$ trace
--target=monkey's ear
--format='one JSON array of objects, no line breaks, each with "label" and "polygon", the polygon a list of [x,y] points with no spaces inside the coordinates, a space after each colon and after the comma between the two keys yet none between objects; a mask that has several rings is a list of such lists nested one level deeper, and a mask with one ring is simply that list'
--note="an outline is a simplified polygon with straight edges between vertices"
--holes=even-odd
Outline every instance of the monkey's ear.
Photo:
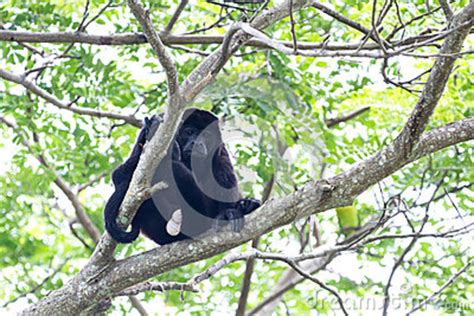
[{"label": "monkey's ear", "polygon": [[152,116],[148,121],[148,125],[146,125],[148,129],[148,132],[146,138],[148,141],[153,137],[156,132],[158,128],[161,123],[156,116]]}]

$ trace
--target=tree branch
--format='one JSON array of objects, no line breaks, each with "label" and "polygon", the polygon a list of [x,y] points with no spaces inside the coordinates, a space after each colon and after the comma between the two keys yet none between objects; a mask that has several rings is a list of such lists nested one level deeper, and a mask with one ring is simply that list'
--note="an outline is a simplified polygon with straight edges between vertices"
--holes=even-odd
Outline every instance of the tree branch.
[{"label": "tree branch", "polygon": [[189,1],[190,0],[181,0],[181,1],[172,17],[168,23],[164,31],[165,35],[166,34],[170,33],[173,27],[179,18],[179,17],[185,8]]},{"label": "tree branch", "polygon": [[443,44],[439,54],[446,55],[438,57],[431,71],[428,79],[419,100],[403,130],[394,143],[398,144],[405,155],[409,155],[412,149],[416,144],[420,136],[424,130],[432,113],[442,95],[448,79],[457,58],[456,54],[460,52],[465,39],[469,33],[471,27],[474,22],[474,3],[472,0],[460,13],[452,19],[451,29],[458,28],[455,32],[450,33]]},{"label": "tree branch", "polygon": [[53,181],[66,196],[69,200],[73,206],[78,220],[83,227],[91,238],[96,242],[100,239],[100,232],[98,229],[89,217],[79,200],[77,196],[69,186],[65,180],[59,175],[56,172],[49,164],[46,160],[43,154],[39,153],[34,149],[34,145],[29,142],[22,133],[18,131],[18,127],[13,123],[4,118],[5,117],[0,116],[0,121],[15,131],[20,136],[22,144],[26,147],[29,152],[35,157],[42,166],[52,173],[55,177]]},{"label": "tree branch", "polygon": [[446,17],[446,19],[449,23],[450,22],[453,16],[453,12],[448,2],[449,1],[443,0],[439,0],[440,5]]},{"label": "tree branch", "polygon": [[154,28],[148,12],[139,4],[137,0],[128,0],[128,4],[132,12],[140,24],[150,45],[151,45],[157,56],[162,66],[165,70],[167,76],[169,97],[173,96],[178,93],[179,86],[177,73],[176,68],[160,37],[157,33]]},{"label": "tree branch", "polygon": [[198,292],[197,288],[193,285],[185,283],[167,282],[163,283],[149,282],[144,282],[126,289],[114,296],[124,296],[135,295],[143,292],[152,291],[156,291],[161,292],[173,290],[183,291]]},{"label": "tree branch", "polygon": [[[138,33],[129,33],[106,35],[95,35],[86,33],[66,32],[56,32],[46,33],[4,30],[0,30],[0,41],[14,42],[41,43],[81,43],[95,45],[129,45],[146,44],[147,42],[145,35]],[[223,40],[224,36],[216,35],[174,35],[170,34],[161,37],[163,44],[170,47],[178,45],[200,45],[221,44]],[[375,50],[380,49],[379,43],[367,43],[361,47],[361,43],[317,43],[298,41],[297,46],[298,50],[308,50],[323,49],[329,51],[354,50]],[[259,48],[273,48],[257,38],[251,38],[241,45]],[[415,43],[421,40],[417,35],[403,40],[389,43],[394,47],[400,47],[406,45]],[[293,50],[295,44],[291,41],[274,41]],[[429,39],[435,37],[436,33],[423,35],[421,39]]]},{"label": "tree branch", "polygon": [[462,268],[453,275],[437,290],[431,295],[420,303],[412,308],[406,315],[410,315],[421,308],[422,308],[429,302],[434,298],[439,295],[442,291],[454,283],[458,277],[467,271],[474,262],[474,260],[471,260]]},{"label": "tree branch", "polygon": [[[180,266],[210,257],[241,244],[275,228],[288,224],[299,218],[340,206],[349,204],[355,196],[363,192],[369,187],[405,165],[425,155],[432,153],[456,143],[474,139],[474,118],[467,118],[433,130],[423,137],[411,156],[402,160],[395,159],[398,152],[389,148],[381,151],[374,156],[366,160],[347,172],[328,179],[309,184],[304,188],[281,199],[269,201],[256,211],[248,216],[248,221],[242,232],[238,234],[228,231],[204,237],[198,240],[188,240],[167,245],[118,261],[112,269],[114,273],[110,273],[100,280],[97,286],[106,288],[110,291],[120,290],[132,285],[137,281],[143,281],[151,277]],[[387,157],[382,164],[378,163],[383,156]],[[266,218],[266,221],[260,221],[259,218]],[[356,170],[358,175],[354,177]]]},{"label": "tree branch", "polygon": [[[283,198],[270,201],[248,216],[244,229],[239,233],[225,231],[220,233],[210,232],[198,240],[187,240],[167,245],[117,261],[110,257],[116,245],[107,236],[101,240],[87,266],[71,281],[62,288],[53,292],[25,312],[46,311],[54,306],[73,314],[93,306],[102,300],[131,286],[164,272],[179,266],[205,259],[241,244],[276,228],[290,223],[299,218],[340,206],[350,204],[354,198],[374,184],[411,162],[425,155],[457,143],[474,139],[474,118],[467,118],[436,129],[422,135],[426,122],[408,153],[401,151],[398,137],[391,145],[369,158],[361,162],[346,172],[330,178],[308,183],[305,187]],[[145,146],[145,150],[135,172],[121,211],[130,220],[141,203],[147,188],[150,184],[152,172],[164,156],[181,118],[184,105],[211,82],[222,66],[222,48],[219,48],[198,65],[183,84],[181,90],[186,99],[174,98],[170,95],[164,121],[151,141]],[[457,17],[453,30],[447,36],[446,42],[453,44],[456,48],[445,53],[458,53],[470,28],[464,24],[473,12],[474,2],[471,2]],[[260,30],[289,15],[288,1],[257,16],[249,26],[256,30]],[[437,66],[449,68],[448,74],[440,70],[436,75],[431,74],[427,85],[434,85],[433,81],[444,87],[455,58],[439,56],[437,62],[444,58],[453,59],[452,63],[445,61]],[[239,30],[234,36],[229,46],[232,53],[252,37]],[[434,107],[440,98],[429,94],[443,92],[432,88],[425,88],[424,98],[430,98],[430,102],[422,103]],[[308,0],[293,0],[293,12],[309,4]],[[64,299],[73,296],[74,300]],[[135,1],[129,0],[132,6]]]},{"label": "tree branch", "polygon": [[41,88],[31,81],[27,79],[24,75],[18,75],[3,69],[0,69],[0,77],[5,80],[10,81],[23,86],[29,91],[50,103],[55,106],[61,109],[68,110],[81,115],[86,115],[94,117],[102,118],[103,117],[111,119],[122,120],[130,124],[138,127],[142,127],[142,122],[136,118],[132,115],[125,115],[86,108],[79,107],[75,106],[70,103],[60,100],[45,90]]},{"label": "tree branch", "polygon": [[346,122],[364,113],[369,110],[370,110],[370,107],[368,106],[357,110],[347,115],[338,117],[331,119],[326,120],[325,122],[327,127],[330,128],[331,128],[341,123]]}]

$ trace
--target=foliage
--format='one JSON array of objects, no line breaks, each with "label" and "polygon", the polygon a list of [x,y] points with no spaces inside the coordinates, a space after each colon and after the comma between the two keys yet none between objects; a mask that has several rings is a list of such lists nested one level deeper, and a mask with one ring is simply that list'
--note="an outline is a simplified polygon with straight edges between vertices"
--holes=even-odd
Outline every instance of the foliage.
[{"label": "foliage", "polygon": [[[306,58],[265,50],[250,54],[250,48],[241,48],[242,56],[231,59],[222,75],[192,105],[211,110],[223,118],[225,131],[229,131],[231,153],[244,195],[261,195],[267,182],[276,177],[272,197],[282,197],[313,179],[339,173],[368,157],[395,138],[417,102],[417,96],[385,83],[380,73],[381,62],[371,60]],[[8,312],[16,311],[66,282],[84,265],[91,252],[82,242],[90,246],[94,243],[81,226],[71,222],[75,215],[70,202],[54,183],[55,175],[59,175],[76,190],[90,180],[99,179],[78,195],[88,214],[102,231],[102,208],[112,189],[110,174],[127,156],[138,130],[133,126],[109,119],[80,115],[54,107],[43,99],[10,82],[0,81],[0,115],[16,123],[18,131],[1,125],[0,192],[0,300],[5,304],[20,296],[25,296],[6,306]],[[39,56],[20,43],[0,42],[0,67],[20,73],[44,64],[49,56],[58,56],[67,50],[67,55],[30,76],[37,85],[59,98],[80,107],[124,114],[136,114],[140,118],[162,111],[165,104],[166,85],[163,70],[148,45],[103,46],[82,44],[57,44],[35,45],[44,55]],[[390,197],[400,196],[409,209],[381,230],[388,234],[411,233],[405,216],[418,226],[433,191],[439,186],[437,196],[446,191],[453,193],[433,202],[434,214],[428,224],[431,231],[438,232],[451,228],[458,215],[468,224],[474,216],[472,142],[452,147],[410,164],[364,194],[350,210],[356,210],[350,226],[365,225],[381,213]],[[400,286],[397,295],[406,302],[427,297],[473,257],[469,252],[472,235],[466,234],[451,239],[423,238],[407,256],[397,279]],[[387,239],[366,245],[356,253],[344,253],[318,276],[342,295],[353,300],[371,297],[383,302],[383,289],[393,264],[404,250],[406,241]],[[238,262],[227,266],[211,279],[199,285],[200,293],[185,293],[183,302],[179,292],[143,294],[139,296],[150,311],[162,309],[165,314],[228,314],[236,309],[246,263]],[[5,29],[45,32],[77,30],[82,17],[85,1],[9,1],[0,4],[0,23]],[[468,55],[460,61],[430,122],[429,129],[474,115],[474,59]],[[305,281],[286,293],[276,311],[278,315],[332,314],[335,306],[326,304],[332,297],[311,282]],[[359,40],[360,34],[313,10],[297,13],[297,19],[303,21],[297,28],[298,41],[321,42],[331,33],[331,42]],[[122,33],[139,31],[138,25],[123,2],[114,1],[112,6],[88,27],[89,33]],[[462,276],[439,297],[437,314],[470,315],[473,310],[455,308],[473,299],[472,273]],[[287,266],[279,262],[257,261],[248,306],[255,307],[277,283]],[[262,236],[259,249],[297,254],[300,248],[300,228],[305,219]],[[221,8],[204,1],[192,1],[175,27],[174,33],[185,33],[214,22]],[[389,75],[409,79],[432,66],[431,59],[413,61],[408,57],[400,57],[389,65]],[[370,25],[371,1],[335,1],[334,9],[365,25]],[[325,213],[314,216],[323,244],[345,239],[336,216]],[[217,257],[177,269],[159,276],[156,280],[185,282],[222,257]],[[154,27],[163,30],[178,2],[150,1]],[[174,48],[171,52],[182,81],[203,57]],[[424,1],[397,1],[406,20],[428,11]],[[292,41],[287,18],[265,30],[273,38]],[[371,110],[329,129],[326,121],[366,106]],[[141,238],[136,244],[119,247],[121,257],[152,248],[152,243]],[[414,25],[411,31],[417,33],[436,24],[436,19],[444,19],[440,10],[435,15]],[[122,300],[112,308],[115,314],[127,314],[133,309],[128,301]],[[90,10],[95,14],[109,1],[90,0]],[[393,11],[386,18],[387,26],[396,26],[399,20]],[[224,22],[242,19],[243,13],[234,10]],[[213,51],[213,45],[190,45],[205,52]],[[467,1],[452,2],[453,9],[462,8]],[[222,36],[228,28],[223,26],[212,30]],[[48,169],[34,158],[39,155],[44,156]],[[30,151],[23,145],[24,138],[33,144]],[[392,28],[386,27],[380,35],[387,36]],[[310,229],[305,226],[302,233],[310,236]]]}]

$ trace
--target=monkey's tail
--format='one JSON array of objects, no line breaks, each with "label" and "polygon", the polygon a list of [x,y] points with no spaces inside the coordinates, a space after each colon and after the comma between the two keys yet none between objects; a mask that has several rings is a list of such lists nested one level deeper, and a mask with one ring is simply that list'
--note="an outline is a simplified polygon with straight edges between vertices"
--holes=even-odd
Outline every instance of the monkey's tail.
[{"label": "monkey's tail", "polygon": [[139,224],[132,221],[131,230],[130,232],[125,231],[119,226],[117,222],[117,218],[121,203],[123,199],[118,199],[115,195],[114,197],[115,192],[107,203],[105,209],[104,213],[105,227],[110,236],[115,240],[120,243],[130,243],[137,239],[140,231],[140,227]]},{"label": "monkey's tail", "polygon": [[138,224],[132,223],[130,232],[125,231],[120,228],[117,223],[115,219],[114,221],[106,221],[106,229],[113,239],[120,243],[130,243],[136,240],[138,237],[140,230],[140,228]]}]

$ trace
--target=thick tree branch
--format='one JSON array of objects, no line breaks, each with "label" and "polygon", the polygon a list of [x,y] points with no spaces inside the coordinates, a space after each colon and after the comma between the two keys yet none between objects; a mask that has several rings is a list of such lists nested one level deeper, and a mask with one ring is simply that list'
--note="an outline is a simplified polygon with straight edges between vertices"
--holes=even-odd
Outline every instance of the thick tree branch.
[{"label": "thick tree branch", "polygon": [[[56,173],[54,169],[47,162],[43,154],[38,152],[34,149],[34,145],[29,142],[19,131],[18,134],[21,138],[21,142],[28,150],[39,162],[42,166],[54,174],[55,176],[53,181],[69,200],[74,208],[77,220],[96,244],[99,240],[101,235],[99,230],[92,221],[86,212],[76,193],[74,193],[72,189],[62,177]],[[13,123],[1,116],[0,117],[0,122],[4,124],[16,132],[18,131],[17,126]],[[140,301],[132,296],[128,296],[133,306],[140,311],[142,307]],[[71,229],[75,235],[75,233],[71,225]],[[79,238],[87,248],[86,244]]]},{"label": "thick tree branch", "polygon": [[[81,43],[95,45],[134,45],[147,43],[146,37],[142,34],[130,33],[106,35],[95,35],[86,33],[66,32],[56,32],[46,33],[4,30],[0,30],[0,41],[16,42],[43,43]],[[224,37],[219,35],[175,35],[163,33],[160,38],[164,44],[171,47],[179,45],[200,45],[221,44]],[[376,50],[380,48],[379,43],[369,43],[365,44],[361,47],[361,43],[317,43],[298,41],[297,46],[298,50],[310,50],[323,49],[327,51],[356,50]],[[401,41],[390,42],[392,47],[399,47],[415,43],[421,39],[429,39],[435,37],[436,33],[423,35],[421,38],[419,36],[411,37]],[[242,45],[258,48],[273,48],[257,38],[251,38]],[[276,41],[277,43],[293,49],[294,45],[293,41]]]},{"label": "thick tree branch", "polygon": [[455,32],[450,33],[443,44],[439,52],[442,56],[438,57],[431,71],[428,79],[419,100],[403,130],[395,142],[403,151],[405,155],[409,155],[412,149],[416,144],[418,139],[424,130],[433,111],[441,97],[456,60],[456,54],[461,51],[464,41],[468,34],[474,22],[474,1],[471,1],[460,13],[452,19],[451,29],[458,28]]},{"label": "thick tree branch", "polygon": [[10,81],[23,86],[29,91],[50,103],[55,106],[61,109],[67,110],[81,115],[85,115],[102,118],[103,117],[111,119],[122,120],[130,124],[138,127],[142,127],[142,122],[136,118],[132,115],[123,115],[115,113],[79,107],[75,106],[70,103],[60,100],[45,90],[41,88],[31,81],[25,78],[27,76],[18,75],[3,69],[0,69],[0,77],[5,80]]},{"label": "thick tree branch", "polygon": [[[457,143],[474,139],[474,118],[468,118],[433,130],[426,134],[417,142],[425,127],[420,129],[420,133],[409,152],[400,151],[398,138],[394,143],[346,172],[327,179],[309,183],[303,188],[281,199],[269,201],[256,211],[248,216],[247,224],[240,233],[229,232],[212,233],[198,240],[188,240],[167,245],[118,261],[110,257],[116,244],[106,237],[102,239],[87,266],[71,281],[61,289],[53,292],[24,313],[51,310],[51,306],[68,314],[76,314],[127,288],[173,268],[207,258],[232,248],[276,228],[290,223],[299,218],[340,206],[350,204],[354,198],[374,184],[411,162],[425,155]],[[211,82],[222,66],[222,49],[220,48],[204,60],[191,74],[183,84],[181,90],[186,99],[170,98],[165,114],[165,119],[155,136],[147,145],[135,173],[128,193],[122,206],[123,212],[130,219],[143,200],[145,192],[151,181],[151,173],[164,156],[181,118],[184,105]],[[249,26],[256,30],[260,30],[289,15],[288,1],[255,18]],[[448,51],[449,54],[459,52],[463,40],[470,28],[461,23],[465,16],[471,16],[474,4],[472,1],[458,16],[460,21],[452,32],[447,35],[447,41],[455,45],[455,49]],[[251,38],[248,34],[238,30],[229,46],[232,53]],[[429,81],[435,81],[444,87],[447,76],[441,70],[435,75],[430,76]],[[436,89],[428,90],[423,96],[432,98],[426,104],[434,108],[440,96],[431,96],[428,92],[437,93]],[[306,6],[310,2],[303,0],[297,0],[292,2],[294,11]],[[452,64],[446,61],[446,65],[451,72]],[[452,59],[456,57],[442,57],[437,60],[445,58]],[[75,296],[75,300],[67,299]]]},{"label": "thick tree branch", "polygon": [[[106,288],[111,291],[119,291],[132,285],[138,281],[143,281],[153,276],[183,265],[207,258],[227,250],[283,225],[290,223],[299,218],[340,206],[349,204],[355,196],[363,192],[369,187],[405,165],[421,157],[457,143],[474,139],[474,118],[467,118],[460,121],[432,130],[423,137],[411,156],[403,159],[395,159],[399,153],[390,148],[384,149],[373,157],[366,160],[347,172],[331,178],[308,184],[305,188],[281,199],[270,201],[249,216],[246,226],[240,234],[225,232],[204,237],[199,240],[189,240],[160,247],[125,259],[118,262],[111,267],[111,271],[98,282],[97,286]],[[364,170],[354,177],[355,170]],[[380,157],[388,157],[380,164]],[[266,218],[266,221],[260,221],[259,218]]]}]

